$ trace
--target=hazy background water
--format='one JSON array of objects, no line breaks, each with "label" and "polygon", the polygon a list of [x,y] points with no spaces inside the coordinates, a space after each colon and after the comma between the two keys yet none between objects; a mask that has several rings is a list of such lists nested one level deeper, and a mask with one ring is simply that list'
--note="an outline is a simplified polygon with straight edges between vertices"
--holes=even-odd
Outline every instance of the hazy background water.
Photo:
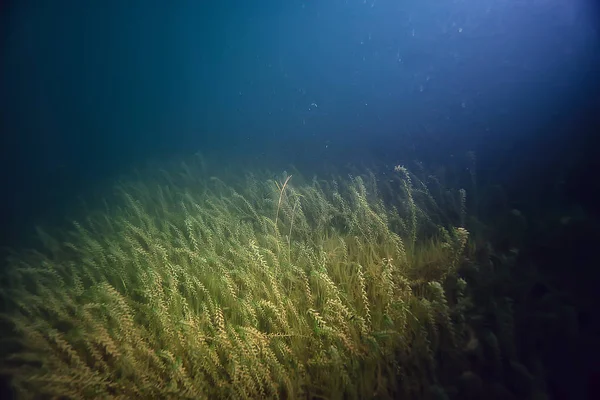
[{"label": "hazy background water", "polygon": [[0,91],[2,141],[3,225],[7,240],[34,222],[62,213],[61,207],[70,198],[94,184],[149,159],[159,160],[200,151],[230,165],[243,158],[265,166],[361,163],[392,163],[414,160],[442,163],[471,149],[477,153],[480,176],[522,187],[538,186],[540,178],[553,184],[565,173],[564,161],[579,155],[597,111],[598,69],[597,7],[583,0],[475,0],[453,1],[426,0],[236,1],[113,1],[89,2],[56,0],[3,3]]}]

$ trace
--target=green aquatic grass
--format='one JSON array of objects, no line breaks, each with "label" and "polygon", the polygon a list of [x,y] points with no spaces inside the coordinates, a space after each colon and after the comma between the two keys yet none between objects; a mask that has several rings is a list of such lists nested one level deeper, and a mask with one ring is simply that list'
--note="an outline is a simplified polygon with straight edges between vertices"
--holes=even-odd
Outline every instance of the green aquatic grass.
[{"label": "green aquatic grass", "polygon": [[[418,398],[461,358],[458,351],[465,337],[458,304],[465,295],[464,282],[455,277],[469,233],[463,228],[435,225],[426,211],[434,201],[422,183],[400,166],[395,179],[385,187],[393,195],[384,200],[373,174],[306,183],[298,176],[284,175],[279,179],[260,179],[250,174],[229,185],[216,178],[199,178],[200,172],[184,164],[177,170],[161,172],[161,177],[119,184],[120,200],[74,224],[73,231],[52,237],[40,231],[46,250],[18,253],[10,258],[2,296],[6,306],[1,318],[12,333],[4,337],[2,369],[21,398],[313,398]],[[419,236],[423,226],[437,226],[436,234]],[[416,199],[426,194],[428,206],[420,207]]]}]

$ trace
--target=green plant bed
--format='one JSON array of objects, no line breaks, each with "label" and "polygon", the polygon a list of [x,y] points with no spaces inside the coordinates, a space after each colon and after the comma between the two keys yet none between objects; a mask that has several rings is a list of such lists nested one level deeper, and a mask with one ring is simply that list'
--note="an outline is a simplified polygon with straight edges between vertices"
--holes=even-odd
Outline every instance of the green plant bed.
[{"label": "green plant bed", "polygon": [[[10,333],[4,336],[2,367],[20,398],[191,398],[419,398],[454,379],[465,369],[463,350],[469,338],[465,315],[469,303],[465,281],[457,276],[469,234],[464,228],[438,225],[427,211],[435,200],[403,167],[383,189],[371,175],[305,183],[298,177],[283,176],[278,182],[249,176],[229,186],[216,178],[198,179],[190,166],[157,178],[119,184],[119,198],[100,212],[90,212],[71,232],[50,236],[40,231],[45,250],[17,253],[8,260],[3,296],[3,324]],[[379,190],[387,190],[385,203]],[[426,196],[427,206],[417,202]]]}]

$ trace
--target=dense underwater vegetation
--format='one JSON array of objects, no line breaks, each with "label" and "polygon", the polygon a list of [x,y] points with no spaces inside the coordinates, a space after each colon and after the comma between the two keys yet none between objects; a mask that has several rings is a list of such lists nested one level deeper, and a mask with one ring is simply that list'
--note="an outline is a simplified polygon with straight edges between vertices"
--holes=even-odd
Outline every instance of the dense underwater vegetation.
[{"label": "dense underwater vegetation", "polygon": [[[330,399],[357,398],[546,398],[545,372],[536,349],[527,345],[528,335],[517,335],[519,316],[512,305],[524,286],[536,284],[534,277],[515,280],[515,247],[501,254],[494,250],[486,228],[468,209],[482,206],[463,188],[446,188],[444,177],[397,166],[381,180],[374,171],[353,169],[349,174],[307,179],[298,170],[275,177],[256,171],[221,179],[210,175],[201,157],[197,157],[177,166],[153,169],[121,181],[102,207],[90,207],[68,232],[38,232],[44,248],[13,254],[3,275],[3,331],[2,368],[19,398],[291,398]],[[508,220],[519,216],[507,209]],[[469,191],[477,194],[474,178]]]}]

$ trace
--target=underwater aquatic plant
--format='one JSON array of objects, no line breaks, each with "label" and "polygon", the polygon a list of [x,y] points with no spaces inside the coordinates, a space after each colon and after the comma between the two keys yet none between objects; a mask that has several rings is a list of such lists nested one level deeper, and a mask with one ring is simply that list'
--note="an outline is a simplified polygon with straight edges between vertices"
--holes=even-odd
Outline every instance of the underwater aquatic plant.
[{"label": "underwater aquatic plant", "polygon": [[291,174],[282,185],[272,180],[259,180],[250,175],[235,188],[215,178],[191,185],[177,185],[177,177],[165,175],[168,185],[153,181],[120,184],[121,202],[113,205],[111,211],[89,214],[84,223],[73,223],[74,230],[53,240],[53,251],[21,253],[10,258],[2,297],[7,306],[2,316],[12,330],[4,339],[14,345],[3,347],[2,371],[10,376],[15,392],[25,398],[42,396],[68,398],[342,398],[421,396],[428,386],[439,384],[440,371],[452,369],[452,364],[438,367],[436,359],[441,352],[449,354],[460,349],[465,320],[453,317],[462,294],[448,299],[444,283],[455,275],[467,239],[467,230],[441,226],[443,234],[418,239],[419,223],[428,220],[413,196],[415,189],[405,169],[399,199],[388,206],[370,189],[377,186],[370,176],[290,186]]}]

